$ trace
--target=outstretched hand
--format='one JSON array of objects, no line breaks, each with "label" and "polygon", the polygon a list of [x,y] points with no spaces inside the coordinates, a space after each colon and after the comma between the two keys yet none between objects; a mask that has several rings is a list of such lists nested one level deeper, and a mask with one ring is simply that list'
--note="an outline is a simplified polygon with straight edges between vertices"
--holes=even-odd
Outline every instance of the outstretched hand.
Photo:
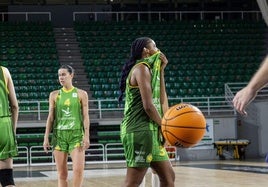
[{"label": "outstretched hand", "polygon": [[235,108],[239,113],[243,115],[247,115],[246,109],[245,111],[247,105],[256,97],[257,93],[247,87],[244,88],[238,92],[236,94],[234,98],[233,99],[233,104]]}]

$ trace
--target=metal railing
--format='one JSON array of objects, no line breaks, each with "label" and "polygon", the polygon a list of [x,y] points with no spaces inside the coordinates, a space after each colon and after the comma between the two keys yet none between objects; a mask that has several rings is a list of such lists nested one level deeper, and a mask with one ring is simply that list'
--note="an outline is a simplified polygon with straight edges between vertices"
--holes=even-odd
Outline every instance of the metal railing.
[{"label": "metal railing", "polygon": [[[189,15],[196,15],[199,19],[200,20],[204,20],[207,15],[209,15],[214,14],[216,19],[216,17],[221,20],[225,19],[226,15],[230,15],[234,14],[239,16],[241,20],[244,20],[245,16],[248,15],[255,15],[255,16],[257,20],[261,20],[262,19],[262,15],[260,11],[122,11],[118,12],[108,11],[101,11],[97,12],[73,12],[73,21],[80,21],[78,17],[82,17],[84,19],[81,21],[85,21],[84,18],[91,19],[86,21],[111,21],[113,20],[118,22],[121,21],[125,21],[128,16],[130,15],[135,18],[133,20],[140,22],[140,21],[145,19],[150,21],[151,20],[155,20],[162,21],[166,19],[167,18],[172,18],[172,20],[183,20],[183,17]],[[153,17],[154,19],[151,18]]]},{"label": "metal railing", "polygon": [[[43,149],[43,146],[29,146],[29,152],[27,148],[27,151],[30,153],[27,153],[27,157],[24,157],[24,159],[27,159],[27,165],[31,166],[50,165],[55,165],[54,157],[52,151],[53,151],[52,148],[48,150],[48,153],[45,153]],[[89,149],[85,150],[85,159],[86,163],[103,163],[106,161],[105,156],[105,149],[103,144],[91,144]],[[20,147],[19,145],[19,149],[24,148],[26,147]],[[19,153],[23,153],[25,152],[19,151]],[[14,159],[17,159],[17,157],[14,157]],[[18,165],[22,165],[20,164],[15,164]]]},{"label": "metal railing", "polygon": [[107,143],[105,146],[105,161],[108,162],[125,162],[123,158],[124,158],[124,150],[122,144],[123,143]]},{"label": "metal railing", "polygon": [[29,150],[29,164],[30,166],[46,164],[44,165],[54,165],[54,160],[52,152],[52,149],[48,150],[48,153],[45,153],[43,147],[44,146],[31,146]]},{"label": "metal railing", "polygon": [[[248,84],[244,82],[237,83],[225,83],[225,96],[213,97],[191,97],[173,98],[169,98],[170,106],[180,103],[188,103],[194,105],[200,109],[206,116],[217,115],[223,114],[236,115],[236,111],[234,109],[232,104],[232,100],[235,94],[245,86]],[[100,99],[98,100],[89,100],[89,112],[91,115],[91,119],[119,118],[121,118],[123,115],[124,106],[118,104],[118,99]],[[23,101],[19,101],[20,109],[20,115],[26,114],[35,115],[37,120],[45,120],[47,116],[42,118],[42,114],[47,114],[49,109],[41,109],[45,107],[48,108],[48,100],[37,101],[39,100],[33,101],[25,101],[21,100]],[[268,85],[258,92],[256,100],[264,99],[268,99]]]},{"label": "metal railing", "polygon": [[[216,114],[230,114],[232,115],[236,113],[233,108],[231,103],[223,96],[219,97],[195,97],[173,98],[169,98],[170,106],[180,103],[188,103],[197,106],[205,115],[210,116]],[[119,118],[121,118],[123,115],[124,106],[118,105],[117,99],[101,99],[97,100],[89,100],[89,112],[91,119]],[[27,114],[32,116],[36,118],[36,120],[45,120],[47,117],[48,109],[41,109],[43,105],[48,105],[48,100],[37,101],[39,100],[33,101],[25,101],[21,100],[23,101],[19,101],[20,109],[20,116]]]},{"label": "metal railing", "polygon": [[178,103],[188,103],[193,105],[197,107],[207,116],[222,114],[228,114],[232,115],[236,113],[235,112],[231,104],[226,101],[225,97],[219,96],[221,97],[194,97],[176,98],[169,98],[169,102],[172,103],[171,106]]},{"label": "metal railing", "polygon": [[15,165],[18,166],[28,166],[30,164],[29,161],[29,152],[28,147],[24,146],[19,146],[18,149],[18,156],[17,156],[13,158],[14,162]]},{"label": "metal railing", "polygon": [[85,151],[85,155],[86,163],[101,163],[105,162],[105,148],[103,144],[90,144],[90,148]]},{"label": "metal railing", "polygon": [[[236,111],[234,109],[232,104],[232,100],[235,94],[240,90],[248,84],[245,82],[241,82],[237,83],[225,83],[225,96],[213,97],[191,97],[173,98],[169,98],[170,106],[180,103],[188,103],[197,106],[205,115],[209,116],[217,114],[227,114],[236,115]],[[115,118],[117,118],[123,115],[124,106],[119,105],[117,99],[101,99],[97,100],[89,100],[89,113],[94,114],[91,119],[96,119],[113,118],[113,113]],[[32,114],[30,115],[36,114],[36,120],[43,120],[40,115],[43,113],[47,114],[48,110],[41,109],[46,104],[48,109],[48,103],[47,99],[42,101],[19,101],[19,105],[24,107],[20,107],[20,114]],[[268,99],[268,85],[258,92],[256,100],[264,99]]]},{"label": "metal railing", "polygon": [[[85,18],[92,21],[104,21],[102,20],[109,21],[125,21],[127,17],[132,17],[132,19],[139,22],[142,20],[155,20],[162,21],[167,19],[178,20],[182,20],[189,15],[194,15],[200,20],[204,20],[207,16],[214,15],[216,19],[224,20],[228,15],[238,15],[242,21],[248,15],[254,15],[256,20],[261,20],[262,16],[261,11],[107,11],[85,12],[80,11],[78,12],[74,11],[73,14],[73,21],[80,21],[81,17],[83,22]],[[45,20],[50,21],[52,20],[52,12],[32,12],[0,12],[2,22],[6,20],[6,16],[16,16],[20,15],[24,16],[24,22],[25,21],[31,21],[31,17],[33,17],[36,15],[37,19],[41,19],[40,16],[45,14]]]},{"label": "metal railing", "polygon": [[[234,83],[225,83],[225,94],[227,95],[227,99],[229,95],[230,99],[232,97],[240,90],[245,87],[248,83],[246,82],[238,82]],[[266,99],[268,95],[268,85],[267,85],[264,87],[259,91],[257,97],[256,95],[256,99],[264,99],[262,98]]]},{"label": "metal railing", "polygon": [[[87,164],[91,164],[114,163],[124,163],[125,161],[124,151],[123,146],[121,143],[107,143],[106,145],[102,144],[91,144],[89,150],[88,148],[85,152],[85,163]],[[46,153],[44,152],[43,147],[44,146],[31,146],[28,148],[24,146],[19,146],[18,148],[19,152],[19,156],[18,157],[14,157],[14,166],[32,166],[51,165],[55,165],[54,157],[51,149]],[[177,148],[173,146],[167,146],[166,149],[171,161],[176,161],[177,159]],[[67,164],[71,164],[70,160]]]},{"label": "metal railing", "polygon": [[1,15],[1,19],[3,23],[5,20],[5,16],[9,16],[16,15],[16,16],[21,15],[25,16],[25,21],[30,21],[29,18],[30,16],[39,15],[39,16],[42,15],[47,15],[47,21],[51,21],[51,12],[2,12],[0,13]]}]

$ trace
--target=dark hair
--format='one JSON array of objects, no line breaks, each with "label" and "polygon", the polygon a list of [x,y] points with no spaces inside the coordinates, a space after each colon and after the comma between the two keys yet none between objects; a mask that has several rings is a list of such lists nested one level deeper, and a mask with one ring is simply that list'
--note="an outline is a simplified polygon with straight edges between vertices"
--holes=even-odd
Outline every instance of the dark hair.
[{"label": "dark hair", "polygon": [[142,52],[144,48],[145,47],[146,47],[151,40],[151,38],[145,37],[142,37],[135,39],[131,46],[131,51],[130,58],[127,60],[122,69],[120,83],[119,82],[120,94],[118,99],[120,103],[123,99],[123,97],[126,87],[126,80],[129,73],[132,67],[135,65],[136,61],[142,58]]},{"label": "dark hair", "polygon": [[74,69],[69,65],[64,65],[66,64],[62,65],[61,65],[59,69],[65,69],[71,74],[75,73],[74,72]]}]

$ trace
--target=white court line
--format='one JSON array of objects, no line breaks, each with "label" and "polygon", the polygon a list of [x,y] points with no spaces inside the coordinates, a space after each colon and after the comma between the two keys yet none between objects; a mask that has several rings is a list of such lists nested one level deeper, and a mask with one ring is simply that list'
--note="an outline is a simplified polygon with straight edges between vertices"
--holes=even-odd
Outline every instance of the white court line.
[{"label": "white court line", "polygon": [[[125,176],[126,172],[126,169],[100,169],[96,170],[85,170],[84,173],[84,177],[87,178],[103,177],[120,176]],[[29,177],[19,178],[15,178],[15,181],[31,181],[48,180],[57,180],[57,171],[40,171],[41,174],[46,175],[45,177]],[[72,178],[73,174],[73,172],[71,171],[69,171],[68,176],[68,178]]]}]

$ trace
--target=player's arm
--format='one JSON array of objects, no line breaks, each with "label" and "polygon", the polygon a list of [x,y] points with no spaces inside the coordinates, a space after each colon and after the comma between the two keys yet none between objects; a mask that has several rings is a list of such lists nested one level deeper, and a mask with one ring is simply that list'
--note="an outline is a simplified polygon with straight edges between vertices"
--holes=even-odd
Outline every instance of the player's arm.
[{"label": "player's arm", "polygon": [[262,64],[259,69],[252,78],[249,83],[247,87],[255,92],[259,91],[262,88],[268,83],[268,55],[263,62],[262,63]]},{"label": "player's arm", "polygon": [[165,80],[164,75],[164,71],[161,72],[161,76],[160,80],[161,78],[160,86],[161,96],[160,100],[162,107],[163,114],[166,114],[164,113],[168,110],[169,106],[168,103],[168,99],[166,91]]},{"label": "player's arm", "polygon": [[168,62],[167,58],[166,57],[162,52],[160,55],[161,63],[162,61],[161,65],[161,69],[160,86],[160,100],[162,107],[163,115],[167,111],[169,107],[168,103],[168,99],[166,91],[165,80],[164,71],[166,66]]},{"label": "player's arm", "polygon": [[136,66],[132,73],[131,78],[132,79],[131,82],[132,85],[138,85],[140,92],[144,109],[150,118],[154,121],[160,126],[161,126],[161,118],[158,112],[153,103],[152,95],[151,80],[151,74],[149,69],[146,65],[142,64],[140,64]]},{"label": "player's arm", "polygon": [[45,152],[47,153],[49,148],[50,148],[49,139],[49,135],[51,131],[53,123],[54,123],[55,115],[55,103],[58,92],[59,91],[54,91],[50,93],[49,100],[49,112],[46,123],[46,127],[45,132],[43,146]]},{"label": "player's arm", "polygon": [[83,145],[84,149],[85,149],[89,148],[90,144],[90,136],[89,134],[90,130],[90,126],[89,111],[88,100],[88,96],[87,92],[83,91],[84,90],[79,90],[80,99],[81,99],[82,110],[83,120],[84,134]]},{"label": "player's arm", "polygon": [[9,103],[10,107],[12,116],[12,120],[14,132],[16,132],[18,118],[19,110],[18,102],[16,96],[15,90],[12,78],[10,73],[8,69],[3,67],[4,74],[6,79],[7,87],[9,94],[8,93]]},{"label": "player's arm", "polygon": [[247,114],[245,110],[246,106],[256,97],[258,91],[265,86],[268,82],[268,55],[262,63],[259,69],[252,78],[248,84],[248,85],[238,92],[237,93],[234,98],[233,101],[234,106],[237,111],[242,114]]}]

